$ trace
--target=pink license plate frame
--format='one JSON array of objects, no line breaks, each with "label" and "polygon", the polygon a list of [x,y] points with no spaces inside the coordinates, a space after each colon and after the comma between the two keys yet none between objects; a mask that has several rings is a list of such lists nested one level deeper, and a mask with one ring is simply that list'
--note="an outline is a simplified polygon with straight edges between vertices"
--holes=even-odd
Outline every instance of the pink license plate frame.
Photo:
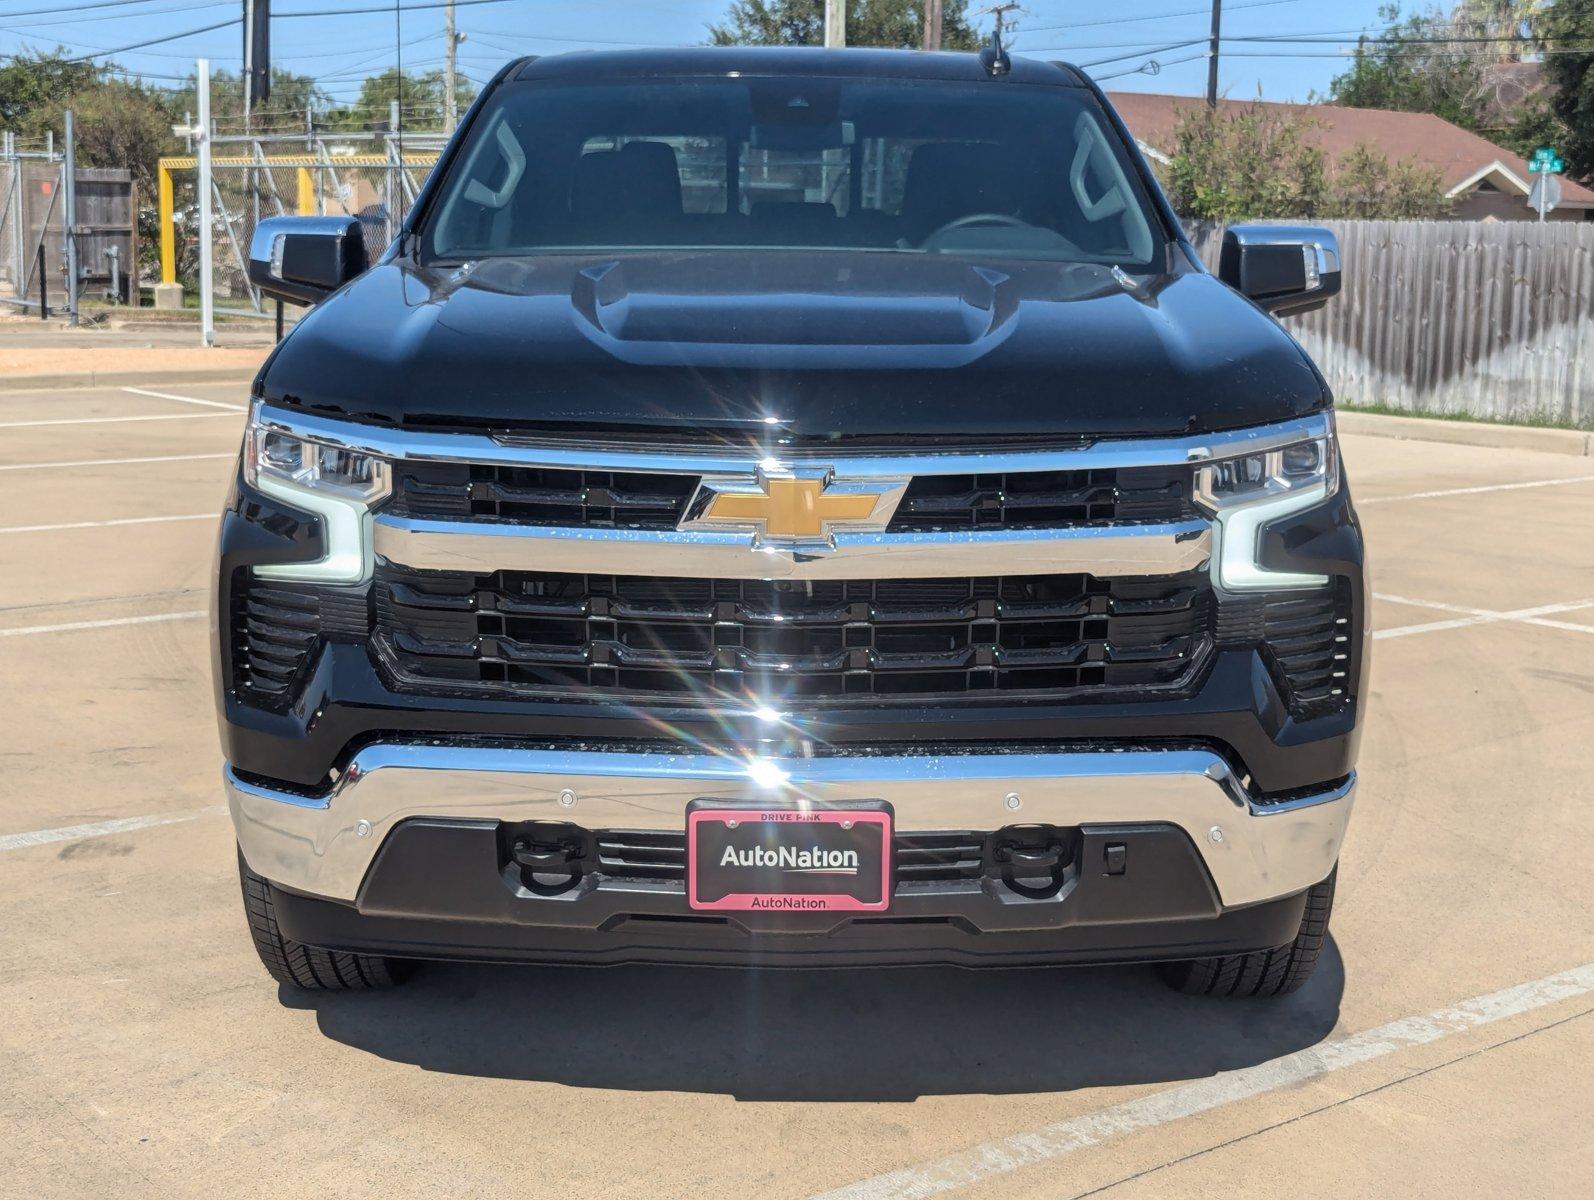
[{"label": "pink license plate frame", "polygon": [[[887,912],[891,901],[893,815],[889,807],[868,807],[809,810],[778,808],[692,808],[688,809],[686,836],[687,864],[687,898],[690,909],[700,911],[837,912]],[[698,827],[705,822],[727,823],[732,821],[759,824],[774,822],[800,827],[804,825],[854,823],[878,828],[881,841],[879,902],[873,902],[845,894],[789,892],[735,892],[707,902],[698,899]]]}]

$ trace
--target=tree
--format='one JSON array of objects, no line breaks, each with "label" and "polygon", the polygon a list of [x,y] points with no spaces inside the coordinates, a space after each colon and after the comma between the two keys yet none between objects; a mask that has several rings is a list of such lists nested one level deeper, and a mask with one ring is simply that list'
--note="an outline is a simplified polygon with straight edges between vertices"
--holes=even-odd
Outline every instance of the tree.
[{"label": "tree", "polygon": [[1548,7],[1544,0],[1460,0],[1452,15],[1458,32],[1497,40],[1483,44],[1477,53],[1497,62],[1515,62],[1521,60]]},{"label": "tree", "polygon": [[18,130],[25,135],[40,136],[47,130],[54,131],[58,146],[64,133],[64,110],[70,106],[74,114],[75,148],[78,166],[128,169],[142,197],[153,196],[158,157],[173,150],[172,114],[167,93],[132,82],[109,78],[91,83],[61,100],[37,107],[23,117]]},{"label": "tree", "polygon": [[1306,122],[1258,103],[1227,113],[1194,104],[1183,111],[1176,126],[1171,161],[1163,170],[1169,197],[1177,212],[1188,218],[1229,222],[1254,217],[1317,216],[1327,200],[1327,173],[1323,151],[1305,141]]},{"label": "tree", "polygon": [[[710,25],[710,39],[713,45],[815,46],[824,44],[824,0],[732,0],[722,25]],[[894,48],[917,48],[922,44],[923,5],[912,0],[852,0],[847,9],[846,34],[848,45]],[[943,5],[943,48],[950,50],[975,50],[979,40],[968,20],[966,0],[947,0]]]},{"label": "tree", "polygon": [[1331,175],[1331,191],[1324,209],[1324,215],[1366,219],[1439,219],[1449,212],[1441,175],[1437,170],[1409,161],[1391,163],[1386,156],[1362,142],[1353,148],[1335,167]]},{"label": "tree", "polygon": [[101,69],[92,63],[74,59],[63,46],[51,52],[16,55],[0,71],[0,128],[19,132],[24,118],[41,107],[60,104],[75,93],[97,82],[101,76]]},{"label": "tree", "polygon": [[1288,110],[1256,103],[1223,113],[1194,104],[1182,112],[1175,130],[1173,155],[1161,172],[1174,209],[1187,219],[1229,222],[1257,218],[1316,218],[1336,216],[1375,219],[1435,219],[1449,210],[1439,172],[1408,161],[1393,163],[1370,146],[1359,145],[1334,165],[1309,138],[1314,122]]},{"label": "tree", "polygon": [[[390,68],[380,74],[365,78],[354,105],[330,110],[327,120],[332,127],[348,130],[363,130],[388,124],[392,101],[401,101],[401,120],[404,127],[434,125],[440,127],[444,117],[445,77],[441,69],[420,73]],[[458,106],[462,113],[475,97],[474,85],[460,75],[455,83]]]},{"label": "tree", "polygon": [[1542,93],[1537,93],[1524,99],[1512,115],[1510,124],[1499,132],[1499,140],[1520,156],[1530,158],[1536,149],[1545,146],[1564,147],[1569,143],[1570,132],[1567,125],[1556,112],[1550,96]]},{"label": "tree", "polygon": [[1565,125],[1565,137],[1557,146],[1562,150],[1569,174],[1578,179],[1594,179],[1594,0],[1559,0],[1545,13],[1540,23],[1540,35],[1546,52],[1543,69],[1552,89],[1550,104],[1556,117]]},{"label": "tree", "polygon": [[1478,56],[1463,49],[1470,44],[1434,40],[1469,36],[1457,28],[1456,22],[1436,12],[1413,16],[1397,23],[1399,8],[1388,4],[1379,13],[1391,25],[1374,38],[1361,37],[1347,70],[1330,81],[1329,101],[1338,105],[1434,114],[1464,128],[1476,129],[1480,98],[1485,89],[1483,70]]},{"label": "tree", "polygon": [[[273,67],[270,101],[253,108],[248,121],[248,131],[262,134],[304,131],[306,109],[323,110],[330,104],[330,98],[317,84],[313,76],[297,74],[280,67]],[[210,82],[212,119],[218,132],[232,134],[245,132],[242,80],[239,74],[222,70],[212,71]],[[178,113],[197,114],[197,79],[192,74],[174,96],[171,107]]]}]

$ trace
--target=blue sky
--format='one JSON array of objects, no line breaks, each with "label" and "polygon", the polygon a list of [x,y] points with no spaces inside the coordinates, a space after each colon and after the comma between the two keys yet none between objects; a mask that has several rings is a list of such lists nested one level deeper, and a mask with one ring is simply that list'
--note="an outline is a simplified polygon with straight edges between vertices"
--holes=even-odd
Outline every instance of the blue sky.
[{"label": "blue sky", "polygon": [[[1176,45],[1206,36],[1210,16],[1206,0],[1117,0],[1102,6],[1071,0],[1029,0],[1017,20],[1014,50],[1098,65],[1088,68],[1110,88],[1196,94],[1206,86],[1205,44]],[[723,15],[727,0],[494,0],[458,7],[458,27],[469,36],[461,50],[460,69],[479,82],[512,56],[622,45],[678,45],[704,42],[708,24]],[[1224,34],[1245,37],[1320,35],[1327,40],[1293,46],[1240,41],[1225,47],[1219,84],[1230,97],[1304,100],[1312,90],[1323,91],[1344,62],[1340,52],[1354,45],[1357,31],[1379,27],[1379,0],[1226,0]],[[86,55],[226,21],[241,13],[241,0],[0,0],[0,55],[64,44]],[[395,36],[393,12],[293,17],[330,9],[377,8],[385,0],[274,0],[273,49],[276,63],[315,76],[335,99],[353,98],[363,77],[393,64]],[[115,56],[121,66],[156,77],[184,77],[200,54],[211,58],[214,67],[238,70],[242,36],[235,25]],[[407,69],[442,65],[442,9],[417,7],[403,17],[403,60]],[[1155,76],[1136,70],[1153,58],[1163,67]],[[401,0],[408,7],[436,0]],[[989,30],[989,17],[980,17],[981,31]]]}]

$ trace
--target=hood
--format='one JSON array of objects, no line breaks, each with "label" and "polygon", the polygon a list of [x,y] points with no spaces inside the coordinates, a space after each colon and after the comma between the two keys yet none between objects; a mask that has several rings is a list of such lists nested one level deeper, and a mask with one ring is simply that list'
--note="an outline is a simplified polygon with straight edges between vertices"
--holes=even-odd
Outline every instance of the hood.
[{"label": "hood", "polygon": [[763,444],[1037,440],[1209,432],[1301,416],[1327,404],[1326,387],[1299,347],[1275,321],[1210,276],[1191,271],[1135,280],[1095,265],[967,260],[913,254],[762,251],[500,259],[448,268],[383,263],[307,314],[267,362],[256,391],[270,401],[352,419],[411,427],[745,441],[755,431]]}]

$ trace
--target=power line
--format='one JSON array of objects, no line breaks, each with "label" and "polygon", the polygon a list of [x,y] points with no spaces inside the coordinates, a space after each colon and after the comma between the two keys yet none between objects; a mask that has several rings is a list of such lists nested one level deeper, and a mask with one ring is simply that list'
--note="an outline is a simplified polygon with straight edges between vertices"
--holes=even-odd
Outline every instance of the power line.
[{"label": "power line", "polygon": [[20,24],[9,24],[9,17],[0,16],[0,22],[8,22],[0,28],[0,32],[47,30],[110,21],[141,21],[148,18],[177,13],[197,12],[206,9],[235,7],[229,0],[204,0],[204,2],[187,4],[161,9],[149,10],[133,14],[116,12],[54,20],[31,21]]},{"label": "power line", "polygon": [[[584,36],[563,38],[554,36],[526,34],[517,32],[485,30],[490,36],[515,39],[525,41],[580,45],[610,45],[630,47],[659,47],[672,48],[682,46],[682,42],[635,41],[588,37]],[[483,44],[491,44],[484,40],[482,32],[472,31],[471,37]]]},{"label": "power line", "polygon": [[1148,65],[1157,68],[1149,73],[1154,75],[1159,73],[1164,67],[1177,65],[1198,60],[1206,57],[1206,52],[1202,51],[1194,54],[1169,60],[1165,62],[1153,59],[1141,64],[1136,67],[1100,75],[1092,76],[1097,84],[1113,79],[1128,75],[1143,73]]},{"label": "power line", "polygon": [[[82,12],[113,8],[120,9],[145,4],[162,2],[159,0],[97,0],[97,2],[77,5],[74,11]],[[56,15],[62,12],[61,5],[49,7],[0,13],[0,21],[9,21],[18,17],[41,15]],[[179,11],[218,6],[226,0],[203,0],[200,2],[160,11]],[[84,20],[141,18],[145,16],[158,15],[158,11],[133,14],[116,13],[109,18],[84,18]]]},{"label": "power line", "polygon": [[[1176,18],[1186,16],[1208,15],[1210,11],[1209,5],[1201,7],[1139,16],[1130,16],[1078,22],[1071,22],[1052,26],[1028,27],[1023,31],[1029,33],[1124,24]],[[1246,3],[1231,5],[1231,11],[1275,6],[1302,2],[1302,0],[1250,0]]]},{"label": "power line", "polygon": [[[387,4],[368,7],[324,9],[274,13],[274,19],[289,19],[315,17],[365,14],[389,14],[397,8],[403,13],[440,9],[446,7],[450,0],[423,0],[423,2],[405,5]],[[515,0],[451,0],[455,5],[460,7],[478,5],[510,3]]]},{"label": "power line", "polygon": [[1075,65],[1086,68],[1169,51],[1182,49],[1191,46],[1206,43],[1206,38],[1193,38],[1184,41],[1157,46],[1143,46],[1131,52],[1083,62]]},{"label": "power line", "polygon": [[235,17],[225,21],[173,34],[166,35],[119,47],[96,51],[91,54],[68,60],[70,62],[88,62],[97,57],[104,55],[112,55],[142,49],[149,46],[162,44],[241,24],[241,17]]}]

